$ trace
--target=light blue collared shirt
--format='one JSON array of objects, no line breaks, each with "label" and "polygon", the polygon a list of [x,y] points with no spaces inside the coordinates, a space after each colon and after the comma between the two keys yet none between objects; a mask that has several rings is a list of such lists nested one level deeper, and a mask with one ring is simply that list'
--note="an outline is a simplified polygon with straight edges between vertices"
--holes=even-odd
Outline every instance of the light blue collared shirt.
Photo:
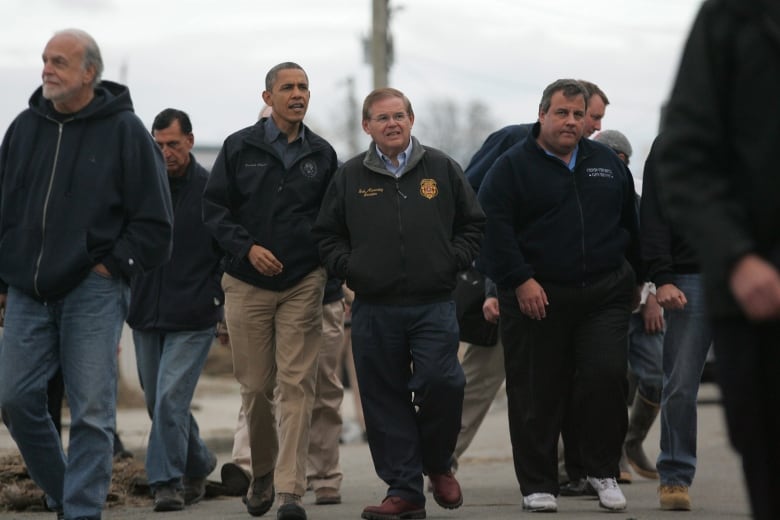
[{"label": "light blue collared shirt", "polygon": [[[579,145],[577,145],[573,151],[568,164],[567,165],[568,169],[573,172],[575,168],[578,152]],[[546,150],[544,150],[547,155],[558,158],[560,161],[560,158],[554,154]]]},{"label": "light blue collared shirt", "polygon": [[411,155],[412,147],[413,146],[411,138],[410,139],[409,144],[406,149],[397,156],[398,166],[394,165],[391,159],[387,156],[376,146],[377,153],[382,160],[386,167],[396,178],[400,177],[404,170],[408,159]]}]

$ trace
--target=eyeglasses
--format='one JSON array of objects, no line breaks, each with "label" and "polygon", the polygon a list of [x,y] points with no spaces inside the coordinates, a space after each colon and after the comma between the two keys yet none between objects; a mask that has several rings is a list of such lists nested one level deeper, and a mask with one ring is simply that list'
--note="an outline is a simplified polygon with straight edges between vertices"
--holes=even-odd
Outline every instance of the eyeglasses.
[{"label": "eyeglasses", "polygon": [[399,112],[391,115],[383,114],[371,119],[375,122],[379,124],[385,124],[389,123],[391,118],[394,121],[399,123],[405,121],[408,115],[404,112]]}]

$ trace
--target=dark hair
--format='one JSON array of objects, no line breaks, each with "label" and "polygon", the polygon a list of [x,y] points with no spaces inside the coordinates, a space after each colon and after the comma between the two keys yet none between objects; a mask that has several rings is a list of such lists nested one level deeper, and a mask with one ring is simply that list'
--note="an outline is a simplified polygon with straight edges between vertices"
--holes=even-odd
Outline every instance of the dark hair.
[{"label": "dark hair", "polygon": [[545,87],[539,106],[541,112],[547,113],[551,105],[551,99],[556,92],[562,92],[566,98],[570,98],[582,95],[585,101],[585,108],[587,108],[589,97],[589,93],[585,86],[580,81],[572,79],[559,79]]},{"label": "dark hair", "polygon": [[192,125],[188,114],[180,110],[172,108],[166,108],[157,115],[154,120],[152,126],[152,133],[156,130],[162,130],[171,126],[174,121],[178,119],[182,133],[187,134],[192,133]]},{"label": "dark hair", "polygon": [[386,87],[373,90],[365,99],[363,104],[362,115],[363,120],[365,121],[370,119],[370,107],[375,103],[384,99],[394,97],[402,99],[406,108],[407,114],[409,117],[413,117],[414,115],[410,100],[399,90],[391,87]]},{"label": "dark hair", "polygon": [[587,90],[590,97],[597,95],[601,97],[603,101],[605,106],[610,104],[609,100],[603,90],[594,83],[584,80],[578,80]]},{"label": "dark hair", "polygon": [[308,81],[308,77],[305,71],[301,66],[296,63],[292,62],[284,62],[275,66],[269,70],[266,76],[265,81],[265,90],[270,92],[272,90],[277,78],[278,72],[282,70],[294,69],[303,71]]}]

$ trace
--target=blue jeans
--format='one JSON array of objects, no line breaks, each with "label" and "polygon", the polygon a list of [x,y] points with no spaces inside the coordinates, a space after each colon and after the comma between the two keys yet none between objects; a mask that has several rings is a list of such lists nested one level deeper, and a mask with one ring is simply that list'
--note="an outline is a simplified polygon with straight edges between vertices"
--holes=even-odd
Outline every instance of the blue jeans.
[{"label": "blue jeans", "polygon": [[154,488],[170,482],[181,489],[183,476],[195,478],[206,477],[213,469],[213,457],[200,437],[197,422],[190,412],[190,406],[196,386],[214,338],[215,327],[202,330],[161,333],[153,332],[133,331],[138,372],[148,412],[152,420],[146,459],[146,470],[149,483]]},{"label": "blue jeans", "polygon": [[[128,306],[129,289],[123,280],[105,278],[91,271],[83,281],[62,299],[42,303],[11,287],[8,291],[4,336],[0,350],[0,404],[9,429],[27,465],[31,477],[45,491],[50,508],[64,510],[65,518],[100,518],[111,480],[117,382],[117,349]],[[59,366],[62,370],[66,395],[71,413],[70,440],[67,457],[47,408],[47,384]]]},{"label": "blue jeans", "polygon": [[630,369],[637,378],[637,389],[640,395],[647,400],[654,403],[660,403],[663,383],[663,373],[662,362],[664,333],[646,334],[644,327],[644,320],[641,314],[637,312],[631,315],[629,326],[629,339],[628,360]]},{"label": "blue jeans", "polygon": [[705,298],[701,275],[697,274],[675,275],[673,283],[686,294],[687,304],[682,310],[665,311],[666,330],[664,341],[663,364],[664,378],[661,405],[661,451],[657,460],[657,466],[662,484],[690,486],[694,477],[696,466],[697,424],[697,399],[700,381],[712,337],[711,327],[705,312]]}]

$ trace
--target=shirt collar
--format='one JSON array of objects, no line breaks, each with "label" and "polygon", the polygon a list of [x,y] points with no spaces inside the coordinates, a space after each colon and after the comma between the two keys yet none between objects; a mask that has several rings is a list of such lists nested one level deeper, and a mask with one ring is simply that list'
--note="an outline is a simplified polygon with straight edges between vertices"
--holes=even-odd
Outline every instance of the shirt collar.
[{"label": "shirt collar", "polygon": [[[282,138],[284,143],[287,144],[287,137],[277,126],[272,117],[268,116],[265,120],[264,124],[265,134],[265,141],[270,144]],[[298,135],[294,141],[304,141],[305,126],[301,123]]]},{"label": "shirt collar", "polygon": [[378,156],[380,157],[388,170],[398,177],[404,170],[412,151],[413,145],[412,139],[410,138],[408,147],[397,156],[398,166],[395,166],[392,162],[392,160],[379,149],[378,145],[375,145]]}]

